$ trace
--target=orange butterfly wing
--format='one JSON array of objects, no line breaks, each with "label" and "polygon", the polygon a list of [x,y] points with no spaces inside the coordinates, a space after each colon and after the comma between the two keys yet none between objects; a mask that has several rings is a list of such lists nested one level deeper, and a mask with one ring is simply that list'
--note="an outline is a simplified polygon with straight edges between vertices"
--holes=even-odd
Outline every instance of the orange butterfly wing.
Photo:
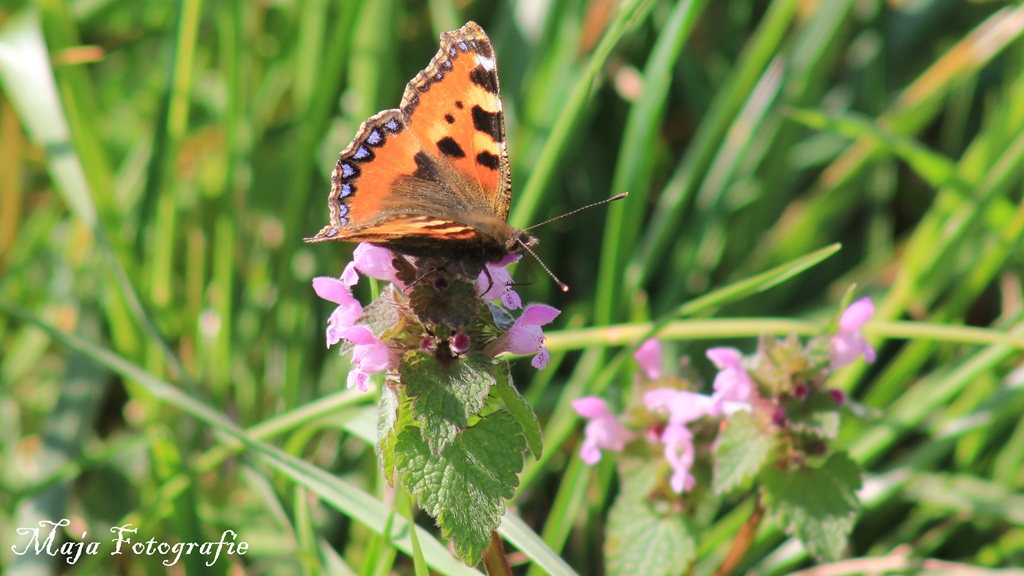
[{"label": "orange butterfly wing", "polygon": [[413,255],[432,255],[440,245],[457,257],[481,254],[490,259],[514,244],[508,239],[521,234],[505,223],[509,211],[511,182],[495,56],[489,39],[477,24],[470,22],[458,30],[441,34],[440,49],[428,66],[408,83],[399,109],[384,110],[363,123],[350,145],[342,152],[332,176],[332,187],[329,197],[330,224],[306,242],[334,240],[377,243]]}]

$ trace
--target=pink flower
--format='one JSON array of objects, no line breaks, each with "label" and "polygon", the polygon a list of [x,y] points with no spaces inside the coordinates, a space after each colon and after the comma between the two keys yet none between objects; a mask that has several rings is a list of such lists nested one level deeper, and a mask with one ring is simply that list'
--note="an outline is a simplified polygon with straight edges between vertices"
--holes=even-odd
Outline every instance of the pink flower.
[{"label": "pink flower", "polygon": [[312,282],[317,295],[326,300],[339,304],[328,320],[328,327],[326,333],[327,348],[340,341],[343,332],[354,325],[357,320],[363,315],[363,309],[359,302],[352,296],[349,286],[345,281],[331,277],[316,277]]},{"label": "pink flower", "polygon": [[622,425],[618,420],[608,409],[606,401],[597,397],[584,397],[573,401],[572,406],[581,417],[589,419],[584,431],[585,437],[580,450],[580,457],[587,465],[593,465],[601,459],[601,449],[616,451],[620,451],[634,438],[634,434]]},{"label": "pink flower", "polygon": [[348,264],[342,274],[342,281],[349,286],[355,285],[358,281],[358,272],[370,277],[391,282],[400,288],[404,287],[404,283],[399,280],[396,275],[397,272],[392,264],[395,255],[388,249],[368,243],[360,243],[353,252],[353,261]]},{"label": "pink flower", "polygon": [[352,355],[352,361],[354,368],[348,373],[347,382],[347,388],[357,387],[362,391],[367,391],[367,381],[370,374],[380,372],[397,367],[400,360],[398,353],[387,346],[365,326],[357,325],[344,330],[341,337],[354,344]]},{"label": "pink flower", "polygon": [[876,352],[868,343],[860,331],[873,315],[874,311],[873,303],[869,297],[865,297],[851,304],[843,313],[839,322],[839,328],[836,334],[832,336],[830,345],[832,370],[852,363],[858,356],[863,355],[866,362],[871,364],[876,358]]},{"label": "pink flower", "polygon": [[692,433],[683,425],[670,423],[662,433],[661,440],[664,444],[664,456],[673,470],[673,474],[670,480],[670,486],[677,493],[682,493],[691,490],[694,486],[696,481],[690,470],[694,464],[695,452]]},{"label": "pink flower", "polygon": [[313,279],[314,290],[321,298],[339,304],[328,320],[328,327],[326,333],[327,344],[329,348],[343,339],[355,345],[352,352],[352,360],[354,367],[348,374],[347,383],[349,388],[357,387],[363,391],[367,391],[367,382],[369,374],[397,367],[399,360],[397,352],[386,346],[366,327],[355,323],[363,314],[362,306],[352,296],[349,285],[345,281],[330,277],[318,277]]},{"label": "pink flower", "polygon": [[513,282],[511,275],[505,267],[521,258],[522,254],[511,254],[495,263],[487,263],[484,270],[479,275],[476,284],[477,295],[484,301],[500,300],[507,309],[514,310],[522,307],[522,301],[518,294],[511,289]]},{"label": "pink flower", "polygon": [[707,350],[706,354],[719,370],[712,385],[715,390],[713,397],[720,412],[728,415],[740,410],[751,411],[752,407],[751,403],[756,396],[756,388],[749,375],[742,365],[742,354],[734,348],[718,347]]},{"label": "pink flower", "polygon": [[695,478],[689,473],[694,462],[695,452],[692,440],[693,434],[685,425],[704,416],[718,416],[719,405],[712,397],[689,391],[665,388],[648,391],[644,396],[644,402],[650,412],[669,411],[669,420],[658,440],[664,444],[664,456],[674,471],[669,484],[675,492],[680,493],[693,489]]},{"label": "pink flower", "polygon": [[662,365],[662,356],[660,343],[656,339],[652,338],[647,340],[638,348],[634,354],[634,358],[650,379],[657,379],[663,376]]},{"label": "pink flower", "polygon": [[539,304],[532,304],[527,306],[520,316],[509,330],[495,341],[487,346],[485,352],[492,356],[505,352],[516,354],[526,354],[537,353],[530,364],[538,369],[545,368],[550,358],[548,350],[542,346],[545,340],[541,326],[550,322],[559,315],[560,311],[550,306]]},{"label": "pink flower", "polygon": [[663,388],[647,391],[644,395],[644,402],[649,412],[668,412],[670,424],[684,425],[706,415],[711,416],[717,416],[717,405],[712,397],[694,392],[669,388]]}]

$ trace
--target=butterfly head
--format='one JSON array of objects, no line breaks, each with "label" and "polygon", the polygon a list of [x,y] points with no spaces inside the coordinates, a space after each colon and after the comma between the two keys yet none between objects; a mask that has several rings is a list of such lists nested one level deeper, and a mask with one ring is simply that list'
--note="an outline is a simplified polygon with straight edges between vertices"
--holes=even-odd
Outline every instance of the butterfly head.
[{"label": "butterfly head", "polygon": [[509,236],[505,246],[505,251],[510,254],[520,254],[524,252],[531,252],[531,248],[535,247],[538,243],[538,239],[522,230],[514,230],[514,232]]}]

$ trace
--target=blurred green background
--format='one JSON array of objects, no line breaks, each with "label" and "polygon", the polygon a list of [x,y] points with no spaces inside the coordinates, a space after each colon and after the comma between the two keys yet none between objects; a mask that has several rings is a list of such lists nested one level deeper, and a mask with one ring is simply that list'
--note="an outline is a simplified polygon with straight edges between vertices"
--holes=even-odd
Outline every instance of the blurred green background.
[{"label": "blurred green background", "polygon": [[[545,459],[528,463],[504,533],[535,574],[567,570],[600,574],[603,515],[615,492],[613,462],[586,469],[575,456],[581,434],[568,402],[588,392],[620,399],[632,380],[627,355],[652,320],[670,320],[675,350],[711,377],[703,349],[724,343],[752,351],[761,330],[815,334],[852,283],[879,306],[868,333],[881,348],[876,365],[850,367],[833,381],[863,405],[862,419],[845,421],[841,443],[867,469],[864,510],[851,540],[850,555],[930,557],[990,567],[1024,564],[1024,402],[1022,269],[1024,265],[1024,8],[1010,2],[937,0],[609,1],[182,0],[173,2],[106,0],[5,1],[0,6],[0,572],[6,574],[99,573],[411,574],[409,533],[374,460],[375,395],[344,391],[348,361],[324,347],[324,328],[333,306],[314,297],[311,277],[340,274],[353,246],[301,244],[326,223],[330,170],[361,122],[376,111],[397,106],[405,84],[436,53],[438,34],[474,19],[487,30],[497,51],[514,183],[512,223],[519,228],[628,189],[629,199],[539,228],[539,255],[573,290],[563,295],[535,264],[519,265],[522,295],[564,310],[548,336],[554,363],[541,373],[518,361],[513,375],[545,424]],[[111,555],[109,527],[130,523],[159,541],[203,542],[235,529],[250,550],[207,567],[195,556],[167,569],[161,556]],[[69,565],[61,557],[11,552],[28,541],[16,529],[63,518],[72,522],[56,539],[101,540],[101,552]],[[779,575],[810,564],[805,552],[767,523],[741,569]],[[750,508],[750,498],[729,501],[703,532],[695,575],[713,572]],[[682,304],[835,243],[843,250],[781,283],[765,280],[689,309]],[[429,534],[431,519],[418,516],[425,557],[442,574],[464,571]]]}]

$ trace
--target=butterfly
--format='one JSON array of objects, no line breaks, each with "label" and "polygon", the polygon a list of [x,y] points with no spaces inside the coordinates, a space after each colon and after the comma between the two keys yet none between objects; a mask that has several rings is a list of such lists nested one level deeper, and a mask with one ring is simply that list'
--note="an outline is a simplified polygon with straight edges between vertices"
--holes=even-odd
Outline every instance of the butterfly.
[{"label": "butterfly", "polygon": [[440,34],[440,48],[427,67],[408,82],[399,108],[382,111],[363,122],[351,143],[341,154],[333,172],[329,201],[330,223],[305,243],[330,241],[369,242],[414,257],[440,257],[474,270],[511,254],[524,252],[537,243],[536,238],[507,224],[511,198],[511,177],[494,47],[481,26],[470,21],[460,29]]}]

